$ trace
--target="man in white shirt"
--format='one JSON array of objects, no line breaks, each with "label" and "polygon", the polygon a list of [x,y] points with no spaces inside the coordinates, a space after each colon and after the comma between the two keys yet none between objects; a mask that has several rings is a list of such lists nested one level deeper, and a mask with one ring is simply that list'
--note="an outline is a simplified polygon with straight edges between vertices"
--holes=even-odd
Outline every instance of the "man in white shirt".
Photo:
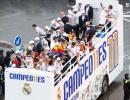
[{"label": "man in white shirt", "polygon": [[46,35],[46,32],[41,28],[35,24],[32,24],[33,30],[37,33],[39,37],[42,36]]},{"label": "man in white shirt", "polygon": [[68,10],[68,15],[67,16],[69,19],[69,21],[71,25],[74,25],[75,21],[74,23],[74,14],[72,10]]},{"label": "man in white shirt", "polygon": [[105,9],[103,10],[102,10],[100,14],[99,24],[102,28],[102,30],[104,33],[105,29],[106,28],[103,28],[105,26],[107,18],[106,19],[107,14],[107,10]]},{"label": "man in white shirt", "polygon": [[56,30],[60,29],[60,24],[56,22],[56,19],[55,19],[51,21],[51,29],[54,31],[58,31]]},{"label": "man in white shirt", "polygon": [[114,12],[113,7],[114,6],[110,5],[108,6],[107,19],[107,24],[108,22],[107,26],[109,30],[108,31],[112,30],[111,29],[111,26],[112,20],[116,18],[117,16],[118,15]]},{"label": "man in white shirt", "polygon": [[72,58],[79,55],[80,48],[77,46],[76,45],[75,41],[74,43],[73,41],[71,46],[70,44],[67,48],[68,53]]},{"label": "man in white shirt", "polygon": [[64,28],[64,24],[59,16],[56,20],[56,21],[60,26],[60,28]]},{"label": "man in white shirt", "polygon": [[111,25],[113,19],[114,21],[117,17],[117,13],[113,10],[113,6],[111,5],[107,6],[109,7],[105,7],[101,4],[103,3],[100,4],[104,11],[105,13],[106,11],[106,20],[107,26],[109,30],[108,31],[112,30],[111,29]]},{"label": "man in white shirt", "polygon": [[60,57],[58,57],[55,62],[56,73],[59,74],[61,74],[61,70],[63,69],[62,61]]},{"label": "man in white shirt", "polygon": [[58,38],[54,37],[52,41],[51,39],[51,42],[50,49],[52,49],[57,45],[59,45]]},{"label": "man in white shirt", "polygon": [[84,11],[84,6],[80,1],[79,3],[71,7],[74,9],[77,9],[78,12],[82,11],[83,9]]},{"label": "man in white shirt", "polygon": [[48,43],[48,42],[42,35],[41,38],[42,49],[46,49],[49,50],[50,49]]}]

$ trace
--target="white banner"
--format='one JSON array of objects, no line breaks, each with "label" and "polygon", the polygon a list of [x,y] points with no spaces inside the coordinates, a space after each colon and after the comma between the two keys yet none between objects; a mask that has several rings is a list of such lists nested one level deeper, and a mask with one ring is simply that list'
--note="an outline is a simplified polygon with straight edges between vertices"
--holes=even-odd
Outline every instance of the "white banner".
[{"label": "white banner", "polygon": [[54,95],[53,97],[54,81],[53,74],[41,71],[30,69],[20,69],[10,68],[5,71],[5,100],[53,100]]}]

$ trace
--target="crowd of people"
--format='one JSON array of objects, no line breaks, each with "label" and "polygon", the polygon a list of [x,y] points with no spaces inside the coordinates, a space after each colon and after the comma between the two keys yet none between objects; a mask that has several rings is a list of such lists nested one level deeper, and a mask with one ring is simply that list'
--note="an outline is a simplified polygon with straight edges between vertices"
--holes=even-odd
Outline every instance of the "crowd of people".
[{"label": "crowd of people", "polygon": [[[66,15],[65,12],[60,12],[59,16],[55,19],[52,20],[49,26],[45,26],[44,28],[40,28],[37,24],[32,24],[32,26],[33,30],[37,33],[37,37],[35,37],[35,39],[30,41],[26,46],[20,48],[15,51],[11,50],[6,52],[6,56],[4,58],[3,54],[3,50],[0,50],[0,67],[1,65],[3,70],[4,70],[6,65],[6,67],[19,68],[34,68],[38,70],[41,70],[49,72],[53,72],[55,75],[64,73],[68,68],[69,64],[65,66],[65,64],[70,60],[72,65],[75,61],[79,61],[81,57],[85,56],[90,52],[94,50],[93,39],[93,37],[97,31],[103,27],[108,21],[108,18],[111,18],[116,15],[113,12],[113,8],[111,4],[107,9],[101,5],[103,9],[103,13],[99,24],[97,25],[93,25],[93,7],[88,4],[84,5],[81,3],[78,4],[73,6],[68,6],[68,11]],[[111,21],[110,22],[110,23],[108,27],[110,27]],[[104,29],[101,31],[105,31]]]}]

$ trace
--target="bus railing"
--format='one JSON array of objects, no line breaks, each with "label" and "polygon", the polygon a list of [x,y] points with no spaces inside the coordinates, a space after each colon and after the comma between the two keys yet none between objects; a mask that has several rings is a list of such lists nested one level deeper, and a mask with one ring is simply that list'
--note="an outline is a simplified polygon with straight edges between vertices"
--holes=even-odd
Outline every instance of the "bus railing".
[{"label": "bus railing", "polygon": [[[65,63],[63,68],[69,64],[70,66],[71,64],[72,59],[74,59],[74,57],[73,57],[66,63]],[[59,76],[60,78],[60,74],[56,76],[55,78],[56,80]]]},{"label": "bus railing", "polygon": [[[99,36],[94,42],[93,40],[93,44],[94,46],[98,44],[100,40],[100,38],[101,37],[107,34],[111,31],[108,31],[113,28],[113,27],[117,25],[117,19],[115,22],[114,21],[108,29],[107,26],[109,23],[108,21],[107,25],[106,23],[104,27],[99,30],[94,37],[95,39],[97,34],[98,35],[101,31],[102,33],[103,32],[103,33],[104,34],[100,35],[100,37]],[[103,29],[105,28],[105,31],[104,32],[102,30]]]}]

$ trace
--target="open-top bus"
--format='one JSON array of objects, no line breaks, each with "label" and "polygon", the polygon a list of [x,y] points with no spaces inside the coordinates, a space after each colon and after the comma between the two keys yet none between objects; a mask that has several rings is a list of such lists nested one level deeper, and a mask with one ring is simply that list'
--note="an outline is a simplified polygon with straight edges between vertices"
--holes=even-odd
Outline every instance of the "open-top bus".
[{"label": "open-top bus", "polygon": [[[72,63],[71,58],[64,66],[68,64],[69,66],[67,70],[63,73],[56,77],[55,78],[54,73],[50,72],[47,72],[33,69],[19,68],[9,68],[5,70],[5,100],[59,100],[95,100],[100,96],[98,95],[104,94],[107,90],[108,87],[115,79],[120,73],[123,69],[123,9],[121,5],[120,4],[119,5],[117,0],[109,0],[108,2],[105,0],[99,0],[101,1],[107,4],[107,3],[111,3],[115,6],[118,13],[118,16],[116,20],[112,23],[110,32],[107,28],[106,29],[107,24],[102,28],[106,28],[105,32],[101,35],[101,30],[99,30],[93,38],[93,42],[95,49],[91,52],[90,52],[83,57],[81,57],[79,61],[74,61],[76,62]],[[92,4],[95,8],[95,12],[97,15],[93,15],[95,16],[95,22],[93,23],[97,23],[98,17],[97,16],[99,12],[100,12],[99,5],[101,3],[96,0],[90,0]],[[95,6],[96,1],[97,2],[97,6]]]}]

